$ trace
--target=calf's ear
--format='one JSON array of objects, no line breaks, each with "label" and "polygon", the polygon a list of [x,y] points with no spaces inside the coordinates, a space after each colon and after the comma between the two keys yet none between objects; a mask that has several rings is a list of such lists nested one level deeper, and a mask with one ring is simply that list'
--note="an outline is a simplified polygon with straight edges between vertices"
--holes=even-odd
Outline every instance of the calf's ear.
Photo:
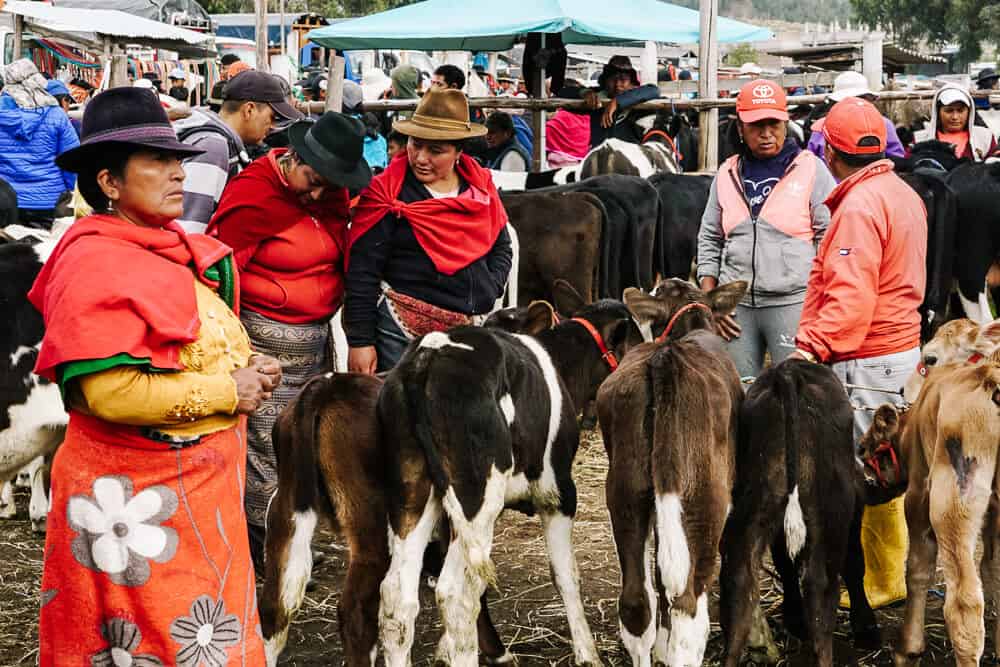
[{"label": "calf's ear", "polygon": [[721,285],[712,290],[707,294],[707,298],[714,313],[719,316],[729,315],[743,298],[747,292],[748,284],[746,281],[736,281]]},{"label": "calf's ear", "polygon": [[553,298],[556,311],[564,315],[571,317],[579,312],[587,303],[583,296],[568,282],[562,279],[556,279],[553,284]]},{"label": "calf's ear", "polygon": [[660,299],[646,294],[634,287],[628,287],[623,293],[623,301],[636,320],[640,322],[650,322],[654,321],[658,318],[664,318],[667,314],[665,305]]},{"label": "calf's ear", "polygon": [[553,327],[556,320],[553,307],[546,301],[542,300],[534,301],[529,304],[525,322],[524,333],[533,336],[538,334]]},{"label": "calf's ear", "polygon": [[895,436],[898,431],[899,421],[899,416],[895,407],[888,404],[883,404],[876,409],[873,418],[873,426],[872,431],[875,436],[881,440],[888,440]]}]

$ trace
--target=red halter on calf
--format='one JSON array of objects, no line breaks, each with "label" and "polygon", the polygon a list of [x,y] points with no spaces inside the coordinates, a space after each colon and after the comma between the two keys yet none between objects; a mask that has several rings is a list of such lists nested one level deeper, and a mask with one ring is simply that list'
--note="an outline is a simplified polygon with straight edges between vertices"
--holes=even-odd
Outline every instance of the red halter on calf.
[{"label": "red halter on calf", "polygon": [[698,302],[692,302],[682,307],[672,316],[663,332],[657,337],[656,342],[664,342],[679,318],[688,311],[695,309],[700,309],[709,314],[712,312],[710,307],[705,304]]},{"label": "red halter on calf", "polygon": [[602,354],[602,358],[607,364],[612,372],[616,370],[618,366],[618,361],[613,351],[609,350],[604,340],[599,331],[588,321],[582,318],[574,317],[570,321],[575,322],[584,327],[593,338]]}]

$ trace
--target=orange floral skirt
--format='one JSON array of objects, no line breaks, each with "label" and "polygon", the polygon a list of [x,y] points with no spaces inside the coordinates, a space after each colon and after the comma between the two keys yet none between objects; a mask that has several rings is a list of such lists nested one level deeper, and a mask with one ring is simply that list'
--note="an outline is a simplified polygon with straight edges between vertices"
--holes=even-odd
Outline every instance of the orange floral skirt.
[{"label": "orange floral skirt", "polygon": [[41,595],[39,664],[64,666],[177,665],[184,667],[265,664],[243,503],[246,453],[245,420],[237,427],[203,437],[199,443],[179,449],[141,436],[137,428],[116,425],[73,412],[65,439],[54,458]]}]

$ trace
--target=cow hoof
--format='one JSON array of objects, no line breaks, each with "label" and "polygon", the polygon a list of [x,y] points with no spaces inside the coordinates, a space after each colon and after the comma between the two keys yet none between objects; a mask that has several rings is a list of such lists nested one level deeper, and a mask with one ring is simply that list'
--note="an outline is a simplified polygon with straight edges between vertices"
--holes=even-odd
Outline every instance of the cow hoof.
[{"label": "cow hoof", "polygon": [[904,654],[894,650],[893,657],[893,661],[894,667],[920,667],[923,652]]},{"label": "cow hoof", "polygon": [[853,630],[853,641],[856,649],[868,651],[880,649],[882,645],[882,640],[880,631],[878,625],[872,625],[859,629]]},{"label": "cow hoof", "polygon": [[506,650],[500,657],[494,657],[486,656],[486,663],[489,665],[507,665],[516,663],[514,656],[508,651]]},{"label": "cow hoof", "polygon": [[31,520],[32,531],[37,534],[46,534],[46,525],[47,521],[45,517],[44,517],[40,519],[35,519]]},{"label": "cow hoof", "polygon": [[748,648],[748,655],[750,660],[753,664],[764,665],[773,665],[778,663],[781,657],[776,645],[767,647],[761,646]]},{"label": "cow hoof", "polygon": [[12,519],[16,517],[17,510],[15,505],[12,503],[6,505],[0,506],[0,519]]}]

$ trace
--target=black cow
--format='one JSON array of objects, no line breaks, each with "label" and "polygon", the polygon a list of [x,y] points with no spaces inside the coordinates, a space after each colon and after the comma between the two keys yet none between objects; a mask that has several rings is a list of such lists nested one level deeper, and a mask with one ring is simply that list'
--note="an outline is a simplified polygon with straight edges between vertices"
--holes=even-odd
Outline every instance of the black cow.
[{"label": "black cow", "polygon": [[788,360],[765,371],[748,391],[739,413],[739,441],[731,511],[723,537],[720,610],[726,646],[726,667],[738,666],[759,599],[758,578],[764,549],[769,545],[784,588],[783,617],[787,628],[796,636],[812,639],[813,665],[830,667],[841,573],[850,593],[852,626],[856,642],[877,646],[879,639],[877,623],[863,590],[864,557],[860,541],[860,524],[864,501],[863,473],[855,457],[852,408],[842,385],[828,367],[799,360]]},{"label": "black cow", "polygon": [[417,590],[423,552],[442,514],[450,520],[453,536],[436,589],[444,630],[437,656],[450,664],[475,664],[477,643],[475,627],[481,594],[495,576],[490,558],[494,523],[505,506],[542,516],[553,576],[565,604],[577,664],[601,664],[583,611],[571,534],[577,496],[570,469],[578,446],[577,409],[591,399],[613,365],[607,350],[619,356],[640,335],[627,308],[619,302],[604,300],[586,307],[578,316],[588,322],[566,321],[534,338],[484,328],[464,327],[416,339],[387,379],[378,401],[379,427],[389,455],[386,465],[389,487],[392,561],[381,587],[380,625],[387,667],[407,665],[418,608]]},{"label": "black cow", "polygon": [[670,174],[664,173],[650,177],[649,182],[658,191],[660,204],[660,223],[657,230],[656,252],[654,256],[654,271],[662,278],[677,278],[686,279],[690,276],[697,249],[697,239],[703,213],[707,204],[712,180],[711,176],[688,174]]}]

